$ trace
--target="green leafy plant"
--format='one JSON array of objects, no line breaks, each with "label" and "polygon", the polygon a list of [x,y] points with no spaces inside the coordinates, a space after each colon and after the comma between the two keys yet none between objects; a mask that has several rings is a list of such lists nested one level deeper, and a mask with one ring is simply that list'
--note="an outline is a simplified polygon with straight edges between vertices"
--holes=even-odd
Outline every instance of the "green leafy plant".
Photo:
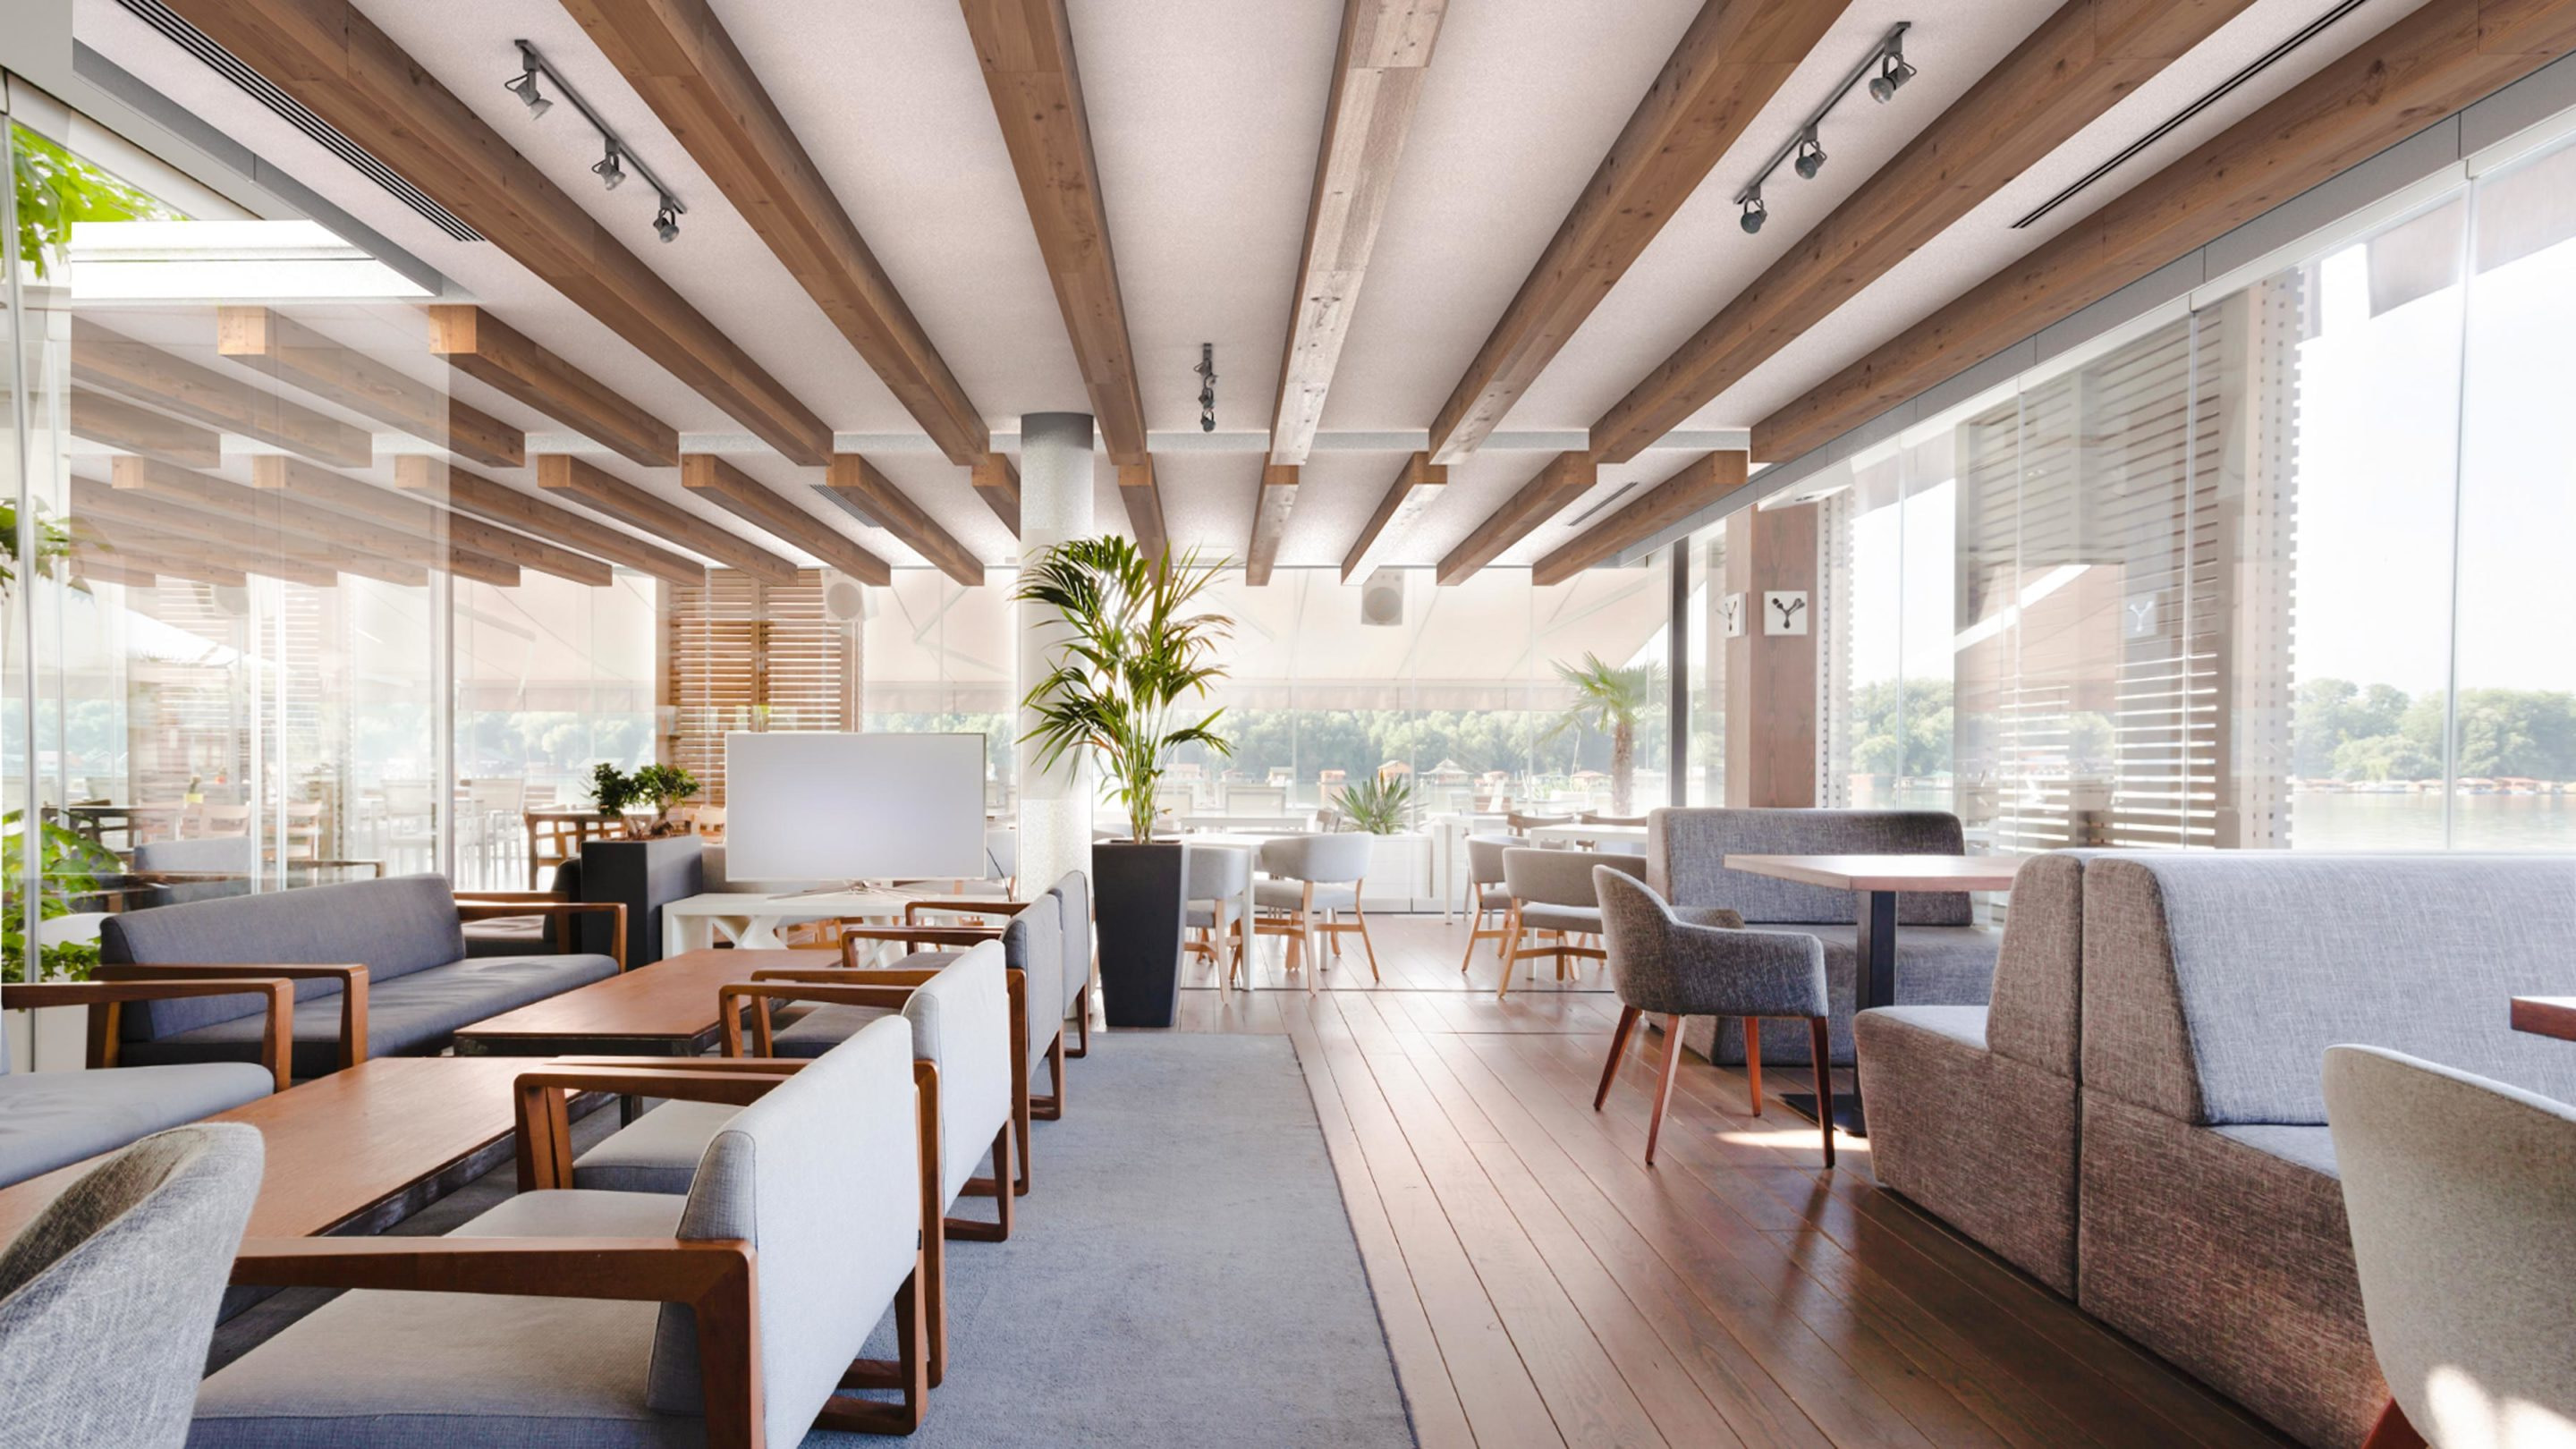
[{"label": "green leafy plant", "polygon": [[702,787],[685,768],[661,764],[643,765],[630,774],[605,761],[594,766],[592,777],[593,798],[601,816],[616,817],[637,806],[650,805],[655,813],[648,833],[658,835],[668,832],[670,811],[680,803],[699,794]]},{"label": "green leafy plant", "polygon": [[1627,815],[1632,811],[1637,730],[1640,718],[1662,700],[1665,674],[1660,666],[1648,664],[1615,668],[1588,651],[1579,665],[1553,664],[1558,676],[1576,691],[1576,699],[1542,737],[1549,740],[1585,727],[1612,738],[1612,814]]},{"label": "green leafy plant", "polygon": [[[41,874],[38,915],[44,921],[70,914],[75,900],[100,893],[99,875],[118,872],[120,861],[91,839],[48,821],[37,826]],[[21,811],[0,814],[0,876],[5,876],[5,886],[0,886],[0,912],[5,912],[5,922],[0,922],[0,984],[26,981],[26,923],[22,884],[25,868],[25,835]],[[99,959],[95,942],[56,942],[40,947],[37,980],[87,980]]]},{"label": "green leafy plant", "polygon": [[1339,808],[1353,830],[1376,835],[1391,835],[1403,832],[1414,797],[1413,783],[1408,776],[1382,774],[1346,787],[1339,798]]},{"label": "green leafy plant", "polygon": [[1071,635],[1053,649],[1050,670],[1025,696],[1040,721],[1021,738],[1039,743],[1040,762],[1049,769],[1081,750],[1097,758],[1126,807],[1134,840],[1150,840],[1157,786],[1173,751],[1194,741],[1221,755],[1231,754],[1229,743],[1215,730],[1222,708],[1190,723],[1175,717],[1176,706],[1186,696],[1200,696],[1226,671],[1213,661],[1220,645],[1231,637],[1231,619],[1196,607],[1223,562],[1201,566],[1195,551],[1174,562],[1168,552],[1151,560],[1124,537],[1069,540],[1046,548],[1024,570],[1014,600],[1043,604],[1059,613]]},{"label": "green leafy plant", "polygon": [[10,139],[19,253],[34,280],[46,279],[50,259],[69,243],[74,223],[88,221],[177,220],[185,217],[142,191],[24,128],[12,125]]}]

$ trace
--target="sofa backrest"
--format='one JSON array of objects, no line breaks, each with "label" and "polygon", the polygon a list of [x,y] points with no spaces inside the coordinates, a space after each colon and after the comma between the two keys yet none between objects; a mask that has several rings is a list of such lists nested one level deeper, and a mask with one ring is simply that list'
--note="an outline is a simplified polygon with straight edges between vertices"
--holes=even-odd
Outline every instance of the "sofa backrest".
[{"label": "sofa backrest", "polygon": [[1047,1004],[1064,1002],[1064,945],[1062,940],[1061,911],[1044,895],[1011,917],[1000,935],[1006,966],[1024,972],[1027,1027],[1026,1053],[1030,1072],[1038,1072],[1062,1026],[1063,1012],[1050,1013]]},{"label": "sofa backrest", "polygon": [[2258,852],[2104,852],[2085,862],[2083,887],[2082,1075],[2087,1087],[2195,1124],[2323,1125],[2322,1063],[2327,1046],[2377,1045],[2563,1100],[2576,1100],[2576,1054],[2561,1043],[2509,1029],[2509,998],[2519,994],[2576,994],[2576,858],[2534,856],[2340,856]]},{"label": "sofa backrest", "polygon": [[1013,1112],[1013,1045],[1003,949],[996,941],[978,943],[908,995],[902,1014],[912,1027],[914,1055],[938,1069],[943,1201],[954,1201]]},{"label": "sofa backrest", "polygon": [[1059,923],[1065,954],[1065,974],[1062,983],[1063,1013],[1068,1015],[1092,979],[1093,949],[1091,891],[1087,876],[1078,869],[1069,871],[1048,890],[1059,903]]},{"label": "sofa backrest", "polygon": [[[371,984],[460,960],[466,951],[453,893],[445,877],[432,874],[355,881],[164,906],[107,917],[101,926],[101,955],[104,962],[145,964],[196,963],[355,964],[366,966]],[[263,1010],[257,996],[213,996],[139,1002],[125,1007],[123,1036],[130,1040],[154,1039]],[[296,982],[298,999],[337,993],[339,984],[324,978]]]},{"label": "sofa backrest", "polygon": [[[1964,832],[1956,815],[1934,811],[1694,808],[1659,808],[1648,817],[1647,883],[1675,907],[1724,907],[1736,910],[1750,924],[1852,924],[1858,906],[1852,893],[1730,870],[1722,862],[1728,854],[1816,855],[1827,854],[1964,854]],[[1967,893],[1914,892],[1900,896],[1899,925],[1958,926],[1974,924],[1973,906]]]},{"label": "sofa backrest", "polygon": [[2094,853],[2069,851],[2035,855],[2018,868],[2000,943],[1987,1022],[1987,1042],[1992,1051],[2073,1080],[2078,1076],[2081,1036],[2082,909],[2086,862]]},{"label": "sofa backrest", "polygon": [[[712,1139],[699,1162],[677,1231],[682,1240],[748,1240],[756,1255],[760,1391],[775,1443],[799,1439],[835,1391],[900,1285],[915,1269],[921,1225],[920,1167],[910,1027],[897,1018],[874,1020],[734,1116]],[[666,1413],[703,1413],[703,1395],[693,1313],[681,1304],[661,1309],[651,1361],[647,1403]]]}]

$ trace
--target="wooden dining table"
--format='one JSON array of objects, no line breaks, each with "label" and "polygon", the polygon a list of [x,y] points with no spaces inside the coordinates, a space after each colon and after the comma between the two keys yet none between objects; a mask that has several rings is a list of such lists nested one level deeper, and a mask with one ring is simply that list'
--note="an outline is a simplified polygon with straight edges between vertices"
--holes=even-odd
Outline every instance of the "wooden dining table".
[{"label": "wooden dining table", "polygon": [[[1728,854],[1723,863],[1732,870],[1852,893],[1856,897],[1857,953],[1856,1010],[1896,1005],[1895,969],[1899,902],[1905,893],[2009,891],[2023,855],[1788,855]],[[1861,1090],[1837,1095],[1836,1124],[1855,1137],[1866,1137],[1866,1111]],[[1780,1098],[1812,1121],[1817,1111],[1812,1094],[1789,1094]]]}]

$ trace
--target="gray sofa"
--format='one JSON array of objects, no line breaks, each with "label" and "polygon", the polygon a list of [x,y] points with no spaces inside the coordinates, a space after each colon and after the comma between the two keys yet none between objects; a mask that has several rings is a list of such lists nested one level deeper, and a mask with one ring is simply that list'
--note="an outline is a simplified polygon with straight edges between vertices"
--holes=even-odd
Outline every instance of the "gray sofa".
[{"label": "gray sofa", "polygon": [[2564,1100],[2576,1100],[2576,1051],[2508,1028],[2511,995],[2576,993],[2576,859],[2101,852],[2023,868],[1989,1013],[1904,1006],[1865,1014],[1859,1033],[1877,1176],[2074,1299],[2082,1307],[2319,1449],[2360,1443],[2386,1397],[2364,1321],[2320,1080],[2325,1048],[2346,1042],[2382,1046]]},{"label": "gray sofa", "polygon": [[[1790,930],[1817,938],[1824,946],[1830,995],[1829,1038],[1833,1063],[1848,1066],[1854,1059],[1851,1026],[1859,989],[1857,902],[1854,894],[1734,871],[1722,865],[1728,854],[1959,854],[1965,850],[1962,826],[1955,815],[1932,811],[1664,808],[1649,813],[1646,882],[1679,912],[1712,907],[1736,910],[1751,928]],[[1899,1002],[1983,1006],[1991,989],[2001,933],[1975,925],[1971,899],[1964,893],[1909,893],[1900,899],[1895,989]],[[1693,1017],[1685,1030],[1685,1042],[1718,1063],[1737,1064],[1744,1060],[1740,1023]],[[1765,1062],[1804,1067],[1808,1046],[1785,1035],[1764,1045]]]},{"label": "gray sofa", "polygon": [[[434,1054],[447,1049],[457,1028],[617,973],[615,956],[587,953],[468,956],[461,922],[480,911],[504,912],[525,907],[459,905],[443,876],[418,875],[273,892],[172,905],[110,917],[102,923],[102,962],[165,971],[180,964],[243,963],[283,968],[361,967],[353,983],[365,993],[362,1020],[346,1020],[343,973],[308,976],[297,981],[291,1069],[296,1078],[316,1077],[370,1054]],[[256,1060],[261,1029],[258,1000],[245,995],[141,1002],[123,1011],[119,1059],[137,1065]]]}]

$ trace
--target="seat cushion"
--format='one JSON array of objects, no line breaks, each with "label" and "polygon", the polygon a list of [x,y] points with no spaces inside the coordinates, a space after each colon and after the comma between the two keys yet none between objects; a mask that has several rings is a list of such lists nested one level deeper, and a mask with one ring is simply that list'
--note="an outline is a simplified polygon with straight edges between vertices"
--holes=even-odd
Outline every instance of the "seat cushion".
[{"label": "seat cushion", "polygon": [[[450,1449],[465,1442],[578,1446],[675,1446],[704,1444],[702,1421],[655,1412],[646,1405],[646,1384],[660,1306],[655,1303],[360,1290],[342,1294],[204,1381],[189,1444],[220,1449]],[[516,1196],[456,1230],[451,1236],[668,1238],[675,1234],[683,1199],[656,1194],[567,1190]]]},{"label": "seat cushion", "polygon": [[1526,929],[1545,929],[1585,933],[1599,933],[1603,928],[1602,913],[1596,908],[1530,903],[1523,905],[1519,923]]},{"label": "seat cushion", "polygon": [[125,1146],[148,1135],[240,1106],[269,1094],[275,1082],[268,1070],[250,1063],[217,1062],[204,1064],[121,1068],[97,1071],[0,1074],[0,1187]]},{"label": "seat cushion", "polygon": [[[1988,928],[1904,926],[1897,933],[1896,1005],[1984,1006],[1989,1002],[2001,933]],[[1831,1010],[1829,1024],[1832,1061],[1841,1066],[1854,1062],[1852,1020],[1858,999],[1859,961],[1856,925],[1804,925],[1763,928],[1816,937],[1824,947]],[[1805,1065],[1811,1050],[1803,1032],[1774,1032],[1764,1037],[1764,1061],[1777,1064]],[[1729,1065],[1743,1061],[1740,1023],[1728,1020],[1717,1023],[1711,1059]]]},{"label": "seat cushion", "polygon": [[[616,974],[613,958],[591,954],[469,958],[369,987],[368,1040],[369,1056],[434,1054],[447,1049],[457,1028]],[[123,1044],[124,1060],[139,1063],[256,1060],[264,1017],[250,1016],[221,1021],[167,1037]],[[298,1079],[325,1075],[338,1068],[340,999],[337,994],[297,1002],[290,1070]]]},{"label": "seat cushion", "polygon": [[773,1055],[785,1057],[813,1058],[848,1039],[872,1021],[900,1014],[894,1008],[845,1004],[831,1004],[813,1008],[793,1023],[773,1034]]},{"label": "seat cushion", "polygon": [[576,1188],[635,1193],[687,1194],[707,1144],[741,1109],[731,1104],[676,1101],[663,1102],[576,1158],[573,1181]]},{"label": "seat cushion", "polygon": [[[1305,883],[1299,881],[1266,879],[1254,882],[1255,905],[1262,909],[1295,910],[1299,908],[1304,897]],[[1312,907],[1317,911],[1352,909],[1357,898],[1352,886],[1319,884],[1313,887]]]}]

